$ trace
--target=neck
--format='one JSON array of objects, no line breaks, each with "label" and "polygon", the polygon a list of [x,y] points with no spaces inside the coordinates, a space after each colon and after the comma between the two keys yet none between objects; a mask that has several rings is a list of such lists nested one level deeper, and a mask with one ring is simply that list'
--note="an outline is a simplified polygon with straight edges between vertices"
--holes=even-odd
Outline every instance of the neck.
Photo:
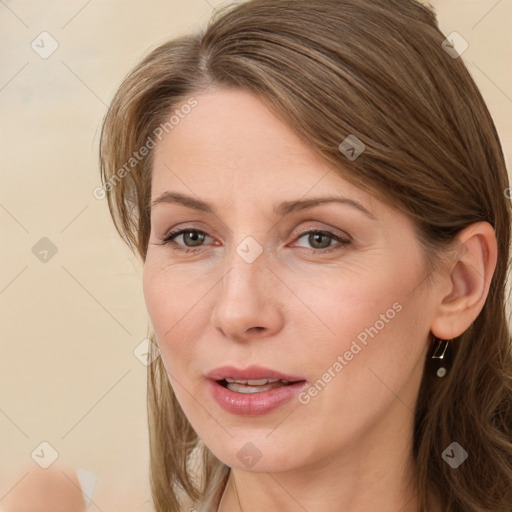
[{"label": "neck", "polygon": [[348,478],[342,480],[332,475],[318,476],[310,481],[307,487],[299,484],[292,474],[275,474],[267,473],[251,475],[237,470],[232,470],[218,510],[220,512],[257,512],[264,510],[271,512],[290,512],[300,510],[311,512],[324,512],[331,509],[336,502],[336,509],[348,512],[359,512],[363,510],[378,510],[382,512],[418,512],[418,500],[412,484],[405,481],[401,484],[384,475],[370,487],[364,478]]}]

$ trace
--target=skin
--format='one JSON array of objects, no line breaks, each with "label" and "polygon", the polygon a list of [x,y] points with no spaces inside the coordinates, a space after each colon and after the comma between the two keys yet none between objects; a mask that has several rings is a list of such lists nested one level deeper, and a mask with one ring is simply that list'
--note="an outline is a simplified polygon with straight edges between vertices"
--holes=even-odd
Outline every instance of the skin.
[{"label": "skin", "polygon": [[[496,243],[493,228],[487,223],[474,224],[462,232],[435,280],[429,273],[411,219],[343,179],[255,97],[237,89],[212,89],[196,97],[199,105],[158,143],[154,151],[152,201],[168,190],[210,202],[215,213],[202,212],[180,204],[158,203],[152,208],[150,241],[143,273],[144,295],[164,364],[177,397],[190,423],[211,451],[232,469],[219,511],[283,511],[370,510],[411,512],[418,509],[412,480],[415,469],[410,455],[414,408],[431,339],[429,333],[450,340],[465,331],[483,307],[496,261]],[[305,378],[309,384],[316,382],[350,346],[360,333],[377,322],[397,302],[402,307],[307,405],[294,400],[261,417],[243,417],[224,412],[209,394],[205,373],[228,364],[241,368],[254,364]],[[374,218],[348,204],[328,203],[276,217],[271,208],[278,203],[329,195],[357,200]],[[256,239],[263,252],[253,263],[247,263],[235,250],[248,235]],[[249,470],[236,454],[249,442],[256,446],[262,458]],[[201,230],[206,237],[181,235],[165,246],[162,241],[171,228]],[[330,238],[308,238],[308,230],[326,230],[351,242],[345,246]]]},{"label": "skin", "polygon": [[12,477],[13,483],[9,491],[0,502],[1,512],[85,512],[86,506],[75,470],[69,467],[54,465],[47,469],[42,469],[31,464]]}]

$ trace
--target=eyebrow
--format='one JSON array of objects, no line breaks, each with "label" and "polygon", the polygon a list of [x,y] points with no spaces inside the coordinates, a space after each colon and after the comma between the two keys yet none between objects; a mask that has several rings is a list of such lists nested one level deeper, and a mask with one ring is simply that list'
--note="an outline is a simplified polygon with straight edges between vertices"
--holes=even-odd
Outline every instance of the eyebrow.
[{"label": "eyebrow", "polygon": [[[376,221],[376,218],[370,211],[357,201],[348,198],[336,196],[327,196],[301,200],[287,201],[273,207],[273,212],[279,216],[284,216],[292,212],[305,210],[320,205],[328,203],[338,203],[350,206],[360,211]],[[156,199],[152,201],[152,208],[161,203],[174,204],[179,204],[186,207],[200,211],[215,214],[213,206],[209,203],[199,199],[179,193],[167,191],[163,193]]]}]

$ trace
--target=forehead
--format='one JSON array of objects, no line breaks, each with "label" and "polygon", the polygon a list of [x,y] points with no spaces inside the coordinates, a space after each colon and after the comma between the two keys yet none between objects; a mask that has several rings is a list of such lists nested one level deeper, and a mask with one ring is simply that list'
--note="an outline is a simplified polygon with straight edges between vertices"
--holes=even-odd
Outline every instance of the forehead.
[{"label": "forehead", "polygon": [[169,133],[165,134],[154,150],[152,193],[153,200],[159,193],[170,188],[187,193],[225,195],[227,199],[235,194],[248,194],[269,197],[274,190],[276,200],[290,196],[294,198],[311,193],[349,194],[370,204],[376,201],[372,196],[342,178],[310,147],[287,125],[277,118],[257,97],[239,89],[214,89],[206,94],[196,95],[197,104]]}]

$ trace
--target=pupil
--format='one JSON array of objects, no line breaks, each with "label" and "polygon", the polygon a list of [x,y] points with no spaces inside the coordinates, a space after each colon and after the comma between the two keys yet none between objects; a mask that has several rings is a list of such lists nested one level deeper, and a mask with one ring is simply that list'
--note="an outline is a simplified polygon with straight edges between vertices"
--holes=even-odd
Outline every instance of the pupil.
[{"label": "pupil", "polygon": [[[330,243],[330,239],[326,235],[317,233],[314,233],[309,235],[309,243],[315,248],[324,248],[329,247]],[[325,239],[327,243],[322,244],[322,238],[324,238]],[[320,245],[320,247],[314,245],[318,242]]]},{"label": "pupil", "polygon": [[[185,244],[191,246],[196,246],[201,244],[204,238],[204,235],[200,233],[191,231],[186,233],[185,234],[184,241],[185,239]],[[187,242],[189,241],[193,242],[190,244]]]}]

